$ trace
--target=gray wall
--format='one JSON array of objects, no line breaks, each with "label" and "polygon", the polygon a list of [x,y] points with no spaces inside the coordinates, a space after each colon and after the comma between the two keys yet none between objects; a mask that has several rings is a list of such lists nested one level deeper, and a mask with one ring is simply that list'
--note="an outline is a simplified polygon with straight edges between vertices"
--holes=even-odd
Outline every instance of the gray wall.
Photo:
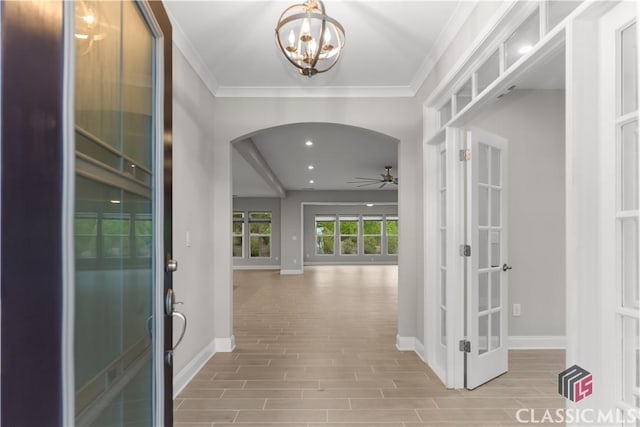
[{"label": "gray wall", "polygon": [[507,138],[509,153],[508,166],[509,170],[508,209],[509,233],[509,261],[513,268],[509,274],[509,303],[520,303],[522,308],[522,315],[517,317],[509,316],[509,336],[565,336],[565,107],[563,90],[516,90],[487,108],[467,126],[477,127]]},{"label": "gray wall", "polygon": [[[215,273],[212,260],[215,238],[214,226],[215,216],[210,215],[214,210],[211,171],[214,167],[211,137],[213,131],[210,116],[214,114],[213,98],[204,85],[188,64],[179,50],[173,49],[173,56],[173,206],[173,238],[174,256],[179,262],[179,267],[173,277],[177,300],[185,303],[180,308],[189,320],[188,329],[182,343],[175,353],[174,370],[176,375],[214,341],[214,315],[212,307],[215,298],[213,277]],[[186,237],[188,232],[191,238],[188,244]]]},{"label": "gray wall", "polygon": [[248,216],[248,213],[254,211],[267,211],[272,213],[271,258],[249,258],[248,238],[249,234],[248,225],[245,225],[244,247],[244,258],[233,258],[233,264],[234,268],[242,269],[242,267],[280,267],[280,260],[281,246],[280,242],[281,236],[280,217],[281,219],[280,208],[281,203],[279,198],[233,198],[233,212],[240,211],[245,212],[245,220]]},{"label": "gray wall", "polygon": [[[392,215],[397,216],[397,205],[377,205],[372,207],[368,207],[362,204],[356,205],[306,205],[304,208],[304,264],[323,264],[327,265],[336,264],[397,264],[398,256],[382,254],[383,255],[358,255],[340,256],[336,245],[336,255],[316,255],[315,228],[315,216],[320,214],[327,215],[345,214],[350,215]],[[362,253],[362,242],[360,242],[360,250]]]}]

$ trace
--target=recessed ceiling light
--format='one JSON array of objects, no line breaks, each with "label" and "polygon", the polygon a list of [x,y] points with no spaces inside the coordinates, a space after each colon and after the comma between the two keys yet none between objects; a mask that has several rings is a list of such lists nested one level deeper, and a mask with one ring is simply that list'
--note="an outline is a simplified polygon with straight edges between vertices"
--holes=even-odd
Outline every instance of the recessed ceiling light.
[{"label": "recessed ceiling light", "polygon": [[312,165],[310,165],[306,168],[308,168],[308,170],[314,170],[314,166]]},{"label": "recessed ceiling light", "polygon": [[316,182],[313,180],[309,180],[309,184],[313,184]]},{"label": "recessed ceiling light", "polygon": [[523,55],[529,52],[533,49],[533,46],[531,45],[524,45],[520,47],[518,51],[519,54]]},{"label": "recessed ceiling light", "polygon": [[367,203],[366,206],[368,207],[372,207],[375,205],[371,203]]},{"label": "recessed ceiling light", "polygon": [[306,141],[305,145],[310,147],[311,146],[313,145],[313,142],[309,140],[307,141]]},{"label": "recessed ceiling light", "polygon": [[122,201],[118,200],[112,199],[114,200],[110,200],[110,203],[115,204],[120,204],[121,202]]}]

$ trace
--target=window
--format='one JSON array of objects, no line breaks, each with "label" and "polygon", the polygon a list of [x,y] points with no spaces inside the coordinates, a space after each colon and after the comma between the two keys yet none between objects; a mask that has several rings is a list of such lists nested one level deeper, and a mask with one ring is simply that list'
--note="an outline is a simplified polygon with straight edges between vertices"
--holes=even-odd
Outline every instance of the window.
[{"label": "window", "polygon": [[363,249],[365,255],[382,255],[382,239],[383,221],[381,216],[365,216],[363,219]]},{"label": "window", "polygon": [[250,244],[250,258],[271,258],[271,226],[272,212],[249,212],[249,218]]},{"label": "window", "polygon": [[340,236],[340,255],[358,255],[359,251],[359,216],[339,216]]},{"label": "window", "polygon": [[533,48],[540,39],[540,13],[538,8],[536,11],[522,23],[510,37],[504,42],[505,69],[507,69],[523,56],[533,49]]},{"label": "window", "polygon": [[129,234],[131,231],[131,217],[127,214],[105,214],[102,220],[102,252],[105,258],[129,258],[131,251],[129,240]]},{"label": "window", "polygon": [[455,113],[457,114],[461,111],[471,102],[472,98],[472,81],[470,78],[459,90],[455,95],[456,103]]},{"label": "window", "polygon": [[398,216],[386,216],[386,227],[387,249],[387,255],[398,255]]},{"label": "window", "polygon": [[244,247],[243,243],[244,237],[244,212],[233,212],[232,233],[232,251],[233,257],[240,258],[244,257]]},{"label": "window", "polygon": [[152,218],[151,214],[136,214],[135,218],[135,234],[136,256],[142,258],[148,258],[152,256]]},{"label": "window", "polygon": [[335,230],[336,220],[335,216],[315,216],[316,242],[316,255],[335,255]]},{"label": "window", "polygon": [[77,213],[75,219],[75,246],[76,258],[81,259],[93,259],[97,258],[98,219],[98,215],[95,213]]}]

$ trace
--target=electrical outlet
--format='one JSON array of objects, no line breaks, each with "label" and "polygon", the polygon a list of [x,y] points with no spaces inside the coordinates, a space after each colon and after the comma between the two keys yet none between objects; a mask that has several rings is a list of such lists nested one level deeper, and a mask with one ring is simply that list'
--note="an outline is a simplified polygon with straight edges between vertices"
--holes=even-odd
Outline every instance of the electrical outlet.
[{"label": "electrical outlet", "polygon": [[521,316],[521,305],[519,304],[513,304],[513,309],[512,314],[514,317],[518,317]]}]

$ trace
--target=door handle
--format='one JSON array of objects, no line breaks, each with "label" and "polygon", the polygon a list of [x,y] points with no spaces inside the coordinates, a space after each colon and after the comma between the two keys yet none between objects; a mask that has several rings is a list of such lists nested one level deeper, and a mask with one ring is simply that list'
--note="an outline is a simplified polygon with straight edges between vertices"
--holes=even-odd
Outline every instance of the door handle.
[{"label": "door handle", "polygon": [[183,322],[183,326],[177,342],[173,345],[172,350],[174,350],[179,346],[183,339],[185,335],[187,327],[187,320],[186,316],[182,313],[177,311],[173,311],[172,316],[180,318]]},{"label": "door handle", "polygon": [[502,270],[505,272],[512,269],[513,268],[505,263],[504,265],[503,263]]}]

